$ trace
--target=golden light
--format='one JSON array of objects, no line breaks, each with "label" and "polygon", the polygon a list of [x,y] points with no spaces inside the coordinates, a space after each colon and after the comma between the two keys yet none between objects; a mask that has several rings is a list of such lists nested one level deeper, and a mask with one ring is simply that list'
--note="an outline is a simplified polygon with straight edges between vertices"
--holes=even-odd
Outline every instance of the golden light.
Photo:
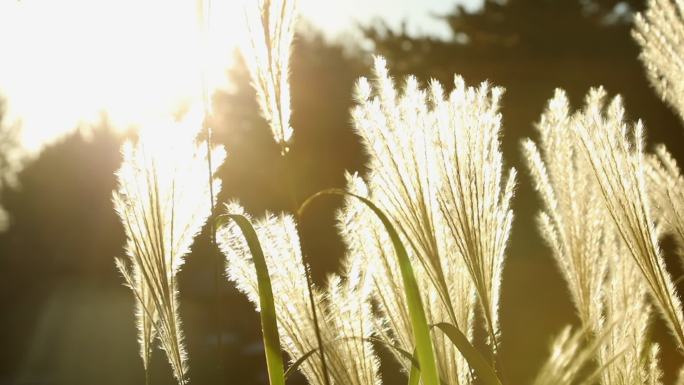
[{"label": "golden light", "polygon": [[20,121],[23,127],[23,141],[29,150],[35,151],[82,124],[99,121],[104,112],[115,128],[120,129],[164,119],[178,110],[202,101],[202,69],[206,70],[208,87],[215,88],[227,86],[226,67],[230,64],[235,43],[245,35],[241,22],[240,7],[237,1],[213,1],[211,7],[211,27],[207,39],[203,36],[199,18],[201,7],[198,0],[61,0],[0,1],[0,48],[2,52],[0,63],[0,93],[7,103],[10,121]]}]

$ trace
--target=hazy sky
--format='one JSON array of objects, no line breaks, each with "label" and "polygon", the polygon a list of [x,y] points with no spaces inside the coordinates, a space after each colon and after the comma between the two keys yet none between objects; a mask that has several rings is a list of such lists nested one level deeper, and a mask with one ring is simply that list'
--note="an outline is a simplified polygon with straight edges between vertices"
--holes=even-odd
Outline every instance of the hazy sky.
[{"label": "hazy sky", "polygon": [[471,9],[481,4],[481,0],[365,0],[345,0],[341,1],[319,0],[300,0],[300,4],[302,15],[320,27],[334,33],[346,29],[356,21],[366,24],[374,18],[381,18],[387,21],[391,26],[398,26],[402,20],[406,20],[410,31],[416,33],[427,33],[442,36],[448,36],[448,30],[444,23],[439,22],[430,17],[431,13],[444,14],[454,9],[456,3],[460,3]]},{"label": "hazy sky", "polygon": [[[139,124],[168,114],[182,104],[201,99],[200,74],[204,65],[212,88],[227,86],[226,69],[231,60],[236,42],[246,38],[242,20],[241,2],[254,0],[212,0],[211,35],[205,51],[197,25],[197,0],[0,0],[0,94],[8,104],[8,120],[22,122],[25,145],[38,149],[79,125],[98,119],[104,111],[116,127]],[[331,36],[353,29],[356,22],[367,24],[378,17],[396,27],[405,19],[411,32],[447,36],[446,26],[430,17],[431,13],[446,13],[459,1],[472,8],[482,0],[299,0],[301,15]]]}]

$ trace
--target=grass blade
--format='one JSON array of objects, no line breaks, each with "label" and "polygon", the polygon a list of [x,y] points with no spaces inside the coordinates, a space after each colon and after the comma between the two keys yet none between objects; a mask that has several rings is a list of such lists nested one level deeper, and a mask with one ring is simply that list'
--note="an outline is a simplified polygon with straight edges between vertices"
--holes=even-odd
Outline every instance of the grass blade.
[{"label": "grass blade", "polygon": [[284,375],[284,379],[287,379],[294,372],[311,356],[319,350],[319,348],[316,348],[309,351],[300,357],[294,362],[291,365],[285,372]]},{"label": "grass blade", "polygon": [[[420,370],[418,366],[412,363],[408,379],[408,381],[407,385],[417,385],[419,384],[420,376]],[[416,355],[415,351],[414,354],[414,360],[416,356]]]},{"label": "grass blade", "polygon": [[487,362],[483,356],[472,346],[465,335],[457,328],[453,325],[448,323],[440,323],[433,325],[443,332],[462,354],[481,382],[486,385],[502,385],[491,366]]},{"label": "grass blade", "polygon": [[421,375],[424,385],[439,385],[439,381],[434,352],[430,336],[430,332],[419,291],[411,263],[397,231],[382,210],[367,198],[339,189],[327,189],[314,194],[303,203],[298,211],[299,218],[310,202],[319,197],[325,195],[351,196],[357,198],[373,211],[383,224],[391,239],[395,250],[402,277],[415,343],[416,354],[421,368]]},{"label": "grass blade", "polygon": [[218,218],[217,225],[219,227],[226,222],[226,217],[234,221],[240,229],[247,242],[252,255],[258,281],[260,314],[263,338],[269,381],[270,385],[284,385],[285,381],[284,368],[277,325],[277,321],[271,282],[263,252],[256,232],[248,219],[241,215],[230,214]]}]

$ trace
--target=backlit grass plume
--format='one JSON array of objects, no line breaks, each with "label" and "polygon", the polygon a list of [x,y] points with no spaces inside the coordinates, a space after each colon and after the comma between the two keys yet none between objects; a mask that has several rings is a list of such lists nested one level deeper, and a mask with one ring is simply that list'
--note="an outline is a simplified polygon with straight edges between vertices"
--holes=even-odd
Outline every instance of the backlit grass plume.
[{"label": "backlit grass plume", "polygon": [[[662,373],[658,365],[658,345],[653,345],[636,356],[630,354],[630,348],[624,348],[624,343],[629,341],[623,336],[615,335],[611,329],[614,325],[610,325],[602,333],[593,335],[586,329],[579,329],[573,332],[570,327],[566,327],[554,340],[548,357],[532,384],[537,385],[592,385],[596,384],[609,385],[662,385],[661,379]],[[608,340],[617,338],[622,350],[617,351],[605,350],[612,343]],[[607,358],[603,354],[611,354]]]},{"label": "backlit grass plume", "polygon": [[[650,0],[645,14],[637,15],[634,35],[642,49],[641,58],[646,67],[649,78],[664,101],[672,105],[683,119],[684,117],[684,45],[684,5],[681,1],[663,0]],[[669,153],[663,144],[656,148],[656,154],[650,157],[648,163],[649,189],[652,195],[656,219],[665,231],[673,235],[678,243],[681,253],[684,249],[684,181],[676,161]]]},{"label": "backlit grass plume", "polygon": [[[127,238],[126,250],[129,260],[117,259],[117,266],[135,295],[137,306],[136,312],[143,363],[147,372],[154,337],[158,337],[161,347],[166,353],[179,384],[187,383],[187,362],[178,310],[178,291],[176,275],[180,269],[196,234],[200,231],[210,213],[209,187],[206,181],[207,150],[205,144],[196,142],[196,137],[202,127],[200,115],[193,115],[181,123],[171,122],[161,125],[142,128],[137,143],[127,142],[122,146],[123,162],[121,168],[116,173],[119,185],[113,196],[115,208],[123,224]],[[216,165],[220,165],[226,155],[222,148],[214,148],[211,153]],[[213,190],[215,194],[220,190],[220,180],[213,179]]]},{"label": "backlit grass plume", "polygon": [[599,192],[589,165],[576,146],[572,126],[574,120],[569,111],[568,101],[563,91],[557,90],[537,126],[539,134],[539,148],[533,141],[528,139],[523,142],[523,148],[537,190],[541,195],[544,205],[544,211],[539,215],[538,220],[542,235],[551,247],[555,259],[570,289],[570,294],[580,319],[585,327],[589,327],[601,317],[603,290],[603,284],[608,261],[602,254],[603,234],[605,230],[603,219],[606,214]]},{"label": "backlit grass plume", "polygon": [[[375,59],[373,85],[363,78],[357,84],[356,96],[358,104],[352,112],[353,123],[369,155],[368,196],[389,215],[403,236],[414,258],[423,265],[450,322],[454,324],[469,317],[466,303],[457,303],[452,292],[462,279],[471,280],[483,312],[491,342],[498,340],[498,298],[504,255],[512,220],[510,205],[515,179],[513,169],[505,179],[499,140],[501,128],[498,101],[502,91],[498,88],[491,89],[485,84],[478,88],[467,87],[460,78],[456,77],[453,90],[447,96],[438,82],[432,81],[428,90],[421,89],[415,77],[408,77],[402,90],[398,90],[388,73],[384,59]],[[352,244],[373,243],[371,238],[348,242]],[[356,231],[357,236],[366,236],[366,231]],[[457,314],[457,308],[464,309],[466,314]],[[462,266],[467,275],[461,277]]]},{"label": "backlit grass plume", "polygon": [[[610,338],[606,333],[593,337],[588,338],[587,330],[580,329],[573,332],[570,327],[566,327],[554,340],[548,358],[531,384],[536,385],[592,385],[596,384],[609,385],[662,385],[661,379],[662,373],[658,365],[658,348],[656,344],[646,351],[636,360],[632,357],[625,358],[624,351],[617,352],[604,362],[594,362],[595,358],[601,355],[601,349],[605,347],[606,339]],[[619,360],[629,360],[628,364],[635,369],[629,376],[623,376],[624,372],[617,372],[614,366],[622,366]]]},{"label": "backlit grass plume", "polygon": [[648,160],[648,172],[649,190],[651,194],[652,203],[656,218],[663,231],[672,235],[677,243],[679,250],[680,256],[684,257],[684,179],[681,174],[681,171],[675,159],[668,151],[664,145],[659,145],[656,149],[655,154],[650,156]]},{"label": "backlit grass plume", "polygon": [[658,345],[650,341],[649,324],[652,319],[651,308],[647,303],[648,288],[645,279],[634,262],[628,259],[629,252],[617,233],[613,232],[608,238],[603,249],[602,257],[608,261],[609,269],[604,285],[603,306],[602,317],[596,320],[590,325],[595,337],[600,339],[595,361],[601,369],[599,376],[603,385],[633,385],[645,383],[657,383],[660,376],[658,367],[659,363],[657,354]]},{"label": "backlit grass plume", "polygon": [[496,347],[499,332],[498,309],[504,258],[513,218],[511,203],[515,182],[515,169],[504,172],[503,157],[500,147],[501,117],[498,108],[503,89],[497,87],[491,88],[484,82],[479,88],[466,87],[462,78],[456,76],[454,90],[444,99],[440,85],[434,81],[430,90],[438,141],[436,145],[441,182],[438,194],[439,205],[456,248],[463,257],[481,303],[486,324],[492,342]]},{"label": "backlit grass plume", "polygon": [[578,380],[584,367],[590,364],[594,356],[596,345],[592,347],[584,347],[583,343],[585,335],[583,330],[574,331],[569,327],[567,327],[554,339],[549,356],[534,380],[532,385],[568,385],[576,383],[584,384],[586,383]]},{"label": "backlit grass plume", "polygon": [[672,106],[680,116],[684,119],[684,43],[684,4],[679,0],[649,0],[647,10],[642,14],[637,14],[633,34],[642,49],[640,57],[646,68],[646,73],[651,83],[664,100]]},{"label": "backlit grass plume", "polygon": [[275,139],[285,150],[294,130],[290,125],[290,111],[289,64],[291,48],[294,35],[294,28],[296,17],[296,0],[250,0],[245,11],[249,33],[249,42],[243,45],[243,56],[246,62],[257,96],[257,100],[262,114],[269,124]]},{"label": "backlit grass plume", "polygon": [[[351,255],[360,256],[372,276],[373,297],[381,313],[376,321],[379,337],[389,345],[396,345],[406,352],[412,352],[415,346],[408,307],[403,284],[391,241],[379,219],[374,215],[355,198],[346,198],[344,207],[338,215],[338,225]],[[420,289],[428,323],[452,322],[449,307],[453,310],[456,319],[455,324],[472,340],[474,320],[474,305],[475,297],[474,288],[462,259],[458,254],[448,254],[442,261],[442,268],[448,280],[447,287],[451,303],[447,306],[415,254],[409,250]],[[464,358],[443,333],[433,331],[432,338],[440,378],[448,384],[469,384],[471,380],[470,371]],[[347,190],[361,196],[368,196],[368,188],[359,176],[347,174]],[[390,350],[407,374],[411,371],[411,361],[395,350]],[[439,239],[448,240],[445,227],[437,227],[436,231],[442,231]]]},{"label": "backlit grass plume", "polygon": [[[330,275],[326,289],[312,288],[318,314],[318,325],[322,338],[329,376],[332,384],[379,385],[378,363],[369,339],[374,334],[374,325],[369,301],[370,283],[363,260],[352,257],[343,262],[342,275]],[[320,360],[320,352],[315,330],[316,326],[311,307],[297,230],[293,217],[285,214],[268,214],[263,218],[255,222],[254,227],[263,250],[271,281],[281,344],[293,361],[310,352],[315,351],[300,367],[310,384],[322,385],[326,383]],[[229,223],[219,230],[219,245],[226,256],[228,278],[259,308],[258,281],[250,250],[236,224]],[[227,213],[245,215],[243,210],[238,204],[229,204],[226,209]]]},{"label": "backlit grass plume", "polygon": [[673,334],[680,349],[684,349],[684,319],[682,315],[681,302],[664,262],[658,242],[646,185],[646,161],[643,149],[643,125],[639,122],[630,128],[623,120],[624,112],[620,99],[616,97],[606,108],[603,101],[605,94],[602,89],[595,89],[589,93],[585,107],[574,126],[583,153],[589,161],[609,214],[629,254],[644,277],[652,297]]},{"label": "backlit grass plume", "polygon": [[553,254],[570,289],[570,293],[584,330],[594,334],[592,338],[601,337],[592,356],[600,367],[606,367],[600,374],[603,384],[641,384],[642,372],[647,371],[647,361],[643,356],[646,352],[646,331],[651,311],[644,301],[647,290],[645,281],[635,264],[624,256],[629,253],[614,224],[605,218],[609,217],[591,166],[583,153],[572,127],[583,119],[582,111],[571,115],[564,91],[557,90],[537,126],[540,138],[539,145],[528,139],[522,144],[532,175],[545,206],[539,217],[540,231],[552,249]]}]

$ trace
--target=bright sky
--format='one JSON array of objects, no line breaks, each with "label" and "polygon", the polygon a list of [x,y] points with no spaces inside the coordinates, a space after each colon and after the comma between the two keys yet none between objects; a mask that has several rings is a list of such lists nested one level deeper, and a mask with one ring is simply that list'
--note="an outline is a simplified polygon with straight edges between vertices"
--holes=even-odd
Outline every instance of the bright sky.
[{"label": "bright sky", "polygon": [[[103,110],[117,127],[124,127],[166,117],[185,103],[198,101],[202,97],[201,77],[204,52],[209,52],[206,62],[210,64],[206,70],[211,88],[226,86],[225,68],[230,62],[236,42],[243,37],[241,2],[254,0],[212,0],[211,33],[208,50],[204,50],[197,20],[197,0],[0,0],[0,93],[8,102],[9,120],[22,122],[24,141],[29,149],[37,150],[84,122],[98,121]],[[366,23],[380,16],[396,27],[405,17],[411,31],[445,36],[445,28],[429,17],[431,12],[443,13],[452,10],[456,0],[338,0],[300,0],[301,15],[332,36],[352,27],[355,20]],[[463,0],[470,5],[479,0]]]},{"label": "bright sky", "polygon": [[393,27],[399,27],[402,21],[406,19],[410,33],[437,35],[443,37],[448,37],[449,30],[445,24],[435,20],[430,14],[444,14],[453,10],[456,4],[462,4],[469,9],[474,9],[481,4],[482,0],[340,0],[336,1],[316,0],[299,0],[301,14],[320,28],[333,33],[343,31],[356,22],[367,24],[377,18],[383,19]]}]

